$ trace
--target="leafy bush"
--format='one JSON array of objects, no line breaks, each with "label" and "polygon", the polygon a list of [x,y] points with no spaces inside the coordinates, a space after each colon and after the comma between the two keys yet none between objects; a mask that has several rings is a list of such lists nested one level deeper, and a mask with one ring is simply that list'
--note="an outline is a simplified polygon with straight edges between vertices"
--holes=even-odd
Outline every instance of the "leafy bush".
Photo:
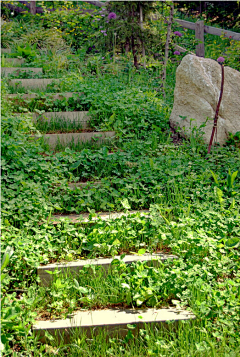
[{"label": "leafy bush", "polygon": [[9,22],[3,21],[5,22],[1,23],[1,47],[4,48],[9,48],[12,44],[13,39],[14,35],[14,24],[13,22]]},{"label": "leafy bush", "polygon": [[33,32],[29,32],[21,36],[19,40],[19,44],[23,44],[36,45],[38,49],[43,49],[65,50],[69,50],[69,46],[68,46],[63,38],[62,33],[55,28],[51,28],[43,29],[45,28],[40,28]]}]

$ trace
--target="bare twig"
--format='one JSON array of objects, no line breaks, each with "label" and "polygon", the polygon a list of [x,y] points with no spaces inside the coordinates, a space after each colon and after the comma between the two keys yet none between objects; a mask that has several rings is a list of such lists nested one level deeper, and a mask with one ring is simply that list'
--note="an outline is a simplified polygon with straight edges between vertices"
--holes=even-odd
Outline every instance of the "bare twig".
[{"label": "bare twig", "polygon": [[219,64],[221,65],[222,73],[222,77],[220,93],[218,102],[215,114],[214,122],[211,136],[208,148],[208,154],[210,153],[213,141],[214,136],[217,129],[217,125],[219,110],[222,98],[224,83],[224,68],[223,64]]}]

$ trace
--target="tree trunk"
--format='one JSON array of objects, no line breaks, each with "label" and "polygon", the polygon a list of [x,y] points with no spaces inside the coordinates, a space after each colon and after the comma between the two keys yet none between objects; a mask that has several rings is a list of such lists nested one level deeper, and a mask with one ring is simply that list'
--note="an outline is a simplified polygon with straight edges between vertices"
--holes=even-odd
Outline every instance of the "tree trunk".
[{"label": "tree trunk", "polygon": [[[138,67],[137,53],[135,45],[134,35],[133,26],[132,28],[131,43],[132,50],[134,61],[134,65],[137,69]],[[132,7],[132,22],[134,18],[134,7]]]},{"label": "tree trunk", "polygon": [[125,53],[128,53],[129,52],[130,44],[129,38],[127,36],[125,44]]},{"label": "tree trunk", "polygon": [[[145,48],[143,39],[141,40],[142,46],[142,52],[143,62],[143,66],[146,70],[146,63],[145,52]],[[140,20],[140,27],[142,31],[143,29],[143,11],[141,3],[139,6]]]},{"label": "tree trunk", "polygon": [[32,15],[36,15],[36,1],[30,1],[30,12]]},{"label": "tree trunk", "polygon": [[132,49],[134,61],[134,65],[137,69],[138,67],[137,52],[135,46],[134,37],[133,33],[131,37],[132,43]]},{"label": "tree trunk", "polygon": [[168,23],[167,32],[166,42],[165,47],[165,54],[164,61],[162,78],[163,84],[163,94],[165,98],[166,96],[165,90],[166,78],[166,74],[167,66],[169,51],[169,47],[171,32],[172,22],[173,24],[174,6],[172,1],[170,12]]}]

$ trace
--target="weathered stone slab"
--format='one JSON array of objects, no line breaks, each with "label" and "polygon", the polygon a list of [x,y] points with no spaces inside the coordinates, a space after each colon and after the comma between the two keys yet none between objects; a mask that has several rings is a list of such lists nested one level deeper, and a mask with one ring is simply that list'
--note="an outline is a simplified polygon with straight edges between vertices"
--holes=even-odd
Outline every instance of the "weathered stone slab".
[{"label": "weathered stone slab", "polygon": [[21,66],[24,62],[25,64],[25,59],[23,58],[5,58],[4,61],[5,59],[5,63],[10,64],[14,66]]},{"label": "weathered stone slab", "polygon": [[68,183],[68,187],[73,190],[77,188],[80,188],[81,189],[85,187],[90,186],[97,187],[102,185],[102,182],[100,181],[97,181],[93,182],[76,182]]},{"label": "weathered stone slab", "polygon": [[9,85],[14,86],[12,87],[18,88],[22,87],[30,89],[46,89],[48,85],[50,85],[54,83],[57,84],[59,84],[61,80],[59,79],[54,79],[38,78],[34,78],[32,79],[13,79],[9,81]]},{"label": "weathered stone slab", "polygon": [[149,218],[149,210],[139,210],[141,211],[134,210],[136,211],[120,212],[100,212],[96,213],[96,216],[90,219],[90,214],[88,213],[78,214],[74,214],[64,215],[66,214],[60,215],[53,215],[50,222],[53,224],[57,224],[63,219],[67,219],[72,223],[88,223],[93,222],[99,219],[106,221],[110,219],[117,219],[123,217],[128,217],[134,214],[135,214],[139,213],[141,218],[142,217]]},{"label": "weathered stone slab", "polygon": [[45,331],[56,337],[58,341],[63,337],[64,343],[69,342],[70,336],[77,332],[80,333],[84,332],[89,338],[93,332],[96,334],[105,329],[109,336],[115,335],[124,336],[127,334],[128,329],[127,325],[132,324],[137,324],[136,329],[132,330],[135,334],[139,328],[143,328],[147,324],[163,324],[170,321],[175,322],[183,320],[191,320],[196,318],[194,314],[188,311],[174,308],[152,309],[121,309],[115,308],[111,309],[90,311],[79,311],[75,313],[69,318],[62,320],[36,321],[33,327],[34,334],[39,334],[42,342],[46,343]]},{"label": "weathered stone slab", "polygon": [[87,111],[75,111],[71,112],[46,112],[42,114],[33,113],[33,120],[37,121],[40,120],[46,120],[50,122],[52,120],[59,120],[73,123],[73,122],[77,123],[81,123],[82,127],[82,129],[86,129],[89,127],[88,123],[90,119],[90,116],[89,116]]},{"label": "weathered stone slab", "polygon": [[[101,186],[103,185],[101,181],[88,181],[86,182],[70,182],[68,183],[68,187],[73,190],[74,190],[78,188],[82,189],[86,187],[90,187],[88,188]],[[59,182],[57,185],[56,183],[56,186],[60,186]]]},{"label": "weathered stone slab", "polygon": [[138,163],[136,162],[132,162],[128,161],[127,160],[126,165],[131,168],[133,167],[137,167],[138,165]]},{"label": "weathered stone slab", "polygon": [[11,49],[9,48],[1,48],[1,53],[4,53],[2,54],[7,53],[9,53],[7,54],[11,53]]},{"label": "weathered stone slab", "polygon": [[[43,95],[49,99],[55,100],[60,99],[64,99],[64,98],[68,99],[74,96],[74,95],[78,95],[80,96],[83,94],[80,92],[67,92],[63,93],[46,93]],[[40,98],[40,95],[36,93],[25,94],[21,94],[20,93],[16,94],[9,94],[7,97],[8,99],[13,100],[19,100],[17,99],[24,100]]]},{"label": "weathered stone slab", "polygon": [[[180,127],[183,135],[189,136],[191,131],[190,128],[190,119],[196,119],[192,123],[192,128],[195,126],[200,127],[208,117],[209,119],[204,129],[204,134],[203,138],[206,143],[209,143],[213,125],[213,121],[219,97],[221,85],[221,66],[215,61],[211,59],[199,57],[191,55],[186,55],[181,62],[176,73],[176,84],[174,94],[174,103],[172,112],[170,118],[170,124],[175,127]],[[229,132],[234,133],[240,130],[240,122],[239,118],[240,108],[240,72],[229,67],[224,67],[224,85],[222,101],[220,106],[217,131],[217,141],[221,144],[225,144]]]},{"label": "weathered stone slab", "polygon": [[[109,258],[98,258],[94,259],[78,260],[70,262],[64,263],[56,263],[38,267],[37,273],[40,278],[40,282],[41,286],[49,286],[54,279],[53,274],[49,274],[47,271],[53,272],[57,271],[65,275],[77,275],[86,265],[97,266],[101,266],[104,270],[108,271],[111,267],[112,261],[116,259],[120,261],[120,256],[116,256]],[[147,262],[147,264],[152,264],[154,267],[159,266],[159,262],[162,262],[168,259],[176,259],[178,256],[167,254],[158,253],[156,254],[130,255],[126,255],[122,260],[125,264],[130,264],[138,261],[143,262]]]},{"label": "weathered stone slab", "polygon": [[74,133],[52,134],[47,134],[43,135],[43,136],[45,143],[49,145],[50,149],[55,149],[58,144],[65,146],[73,142],[75,144],[87,142],[91,142],[97,144],[101,144],[102,142],[115,136],[115,132],[113,131],[109,131],[107,132],[92,132]]},{"label": "weathered stone slab", "polygon": [[6,76],[10,74],[20,75],[18,74],[21,72],[28,72],[30,71],[35,74],[38,73],[42,73],[42,68],[28,67],[2,67],[1,70],[1,74]]}]

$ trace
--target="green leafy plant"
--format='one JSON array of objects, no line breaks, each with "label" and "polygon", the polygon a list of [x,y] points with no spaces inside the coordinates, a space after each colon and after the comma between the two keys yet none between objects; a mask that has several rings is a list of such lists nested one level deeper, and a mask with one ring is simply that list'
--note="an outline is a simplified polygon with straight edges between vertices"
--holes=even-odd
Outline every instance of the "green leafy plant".
[{"label": "green leafy plant", "polygon": [[226,144],[231,145],[233,145],[239,148],[240,148],[240,132],[236,132],[235,134],[229,133],[228,135],[228,139],[226,143]]},{"label": "green leafy plant", "polygon": [[28,44],[24,47],[17,46],[17,52],[13,53],[12,52],[9,56],[14,58],[15,57],[21,57],[26,58],[29,62],[32,61],[33,61],[37,54],[36,51],[36,44],[35,44],[31,46]]}]

